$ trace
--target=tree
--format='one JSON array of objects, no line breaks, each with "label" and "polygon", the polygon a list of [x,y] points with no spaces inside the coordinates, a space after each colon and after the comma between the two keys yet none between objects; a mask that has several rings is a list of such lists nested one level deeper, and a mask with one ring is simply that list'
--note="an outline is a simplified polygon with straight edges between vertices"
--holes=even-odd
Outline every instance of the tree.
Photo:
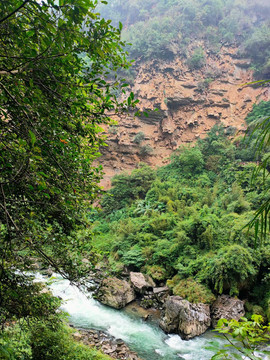
[{"label": "tree", "polygon": [[104,142],[99,124],[111,121],[108,114],[121,111],[133,105],[133,93],[123,104],[118,101],[115,90],[126,86],[116,74],[117,68],[125,68],[129,67],[120,37],[121,27],[117,29],[111,26],[110,22],[100,18],[95,12],[97,0],[61,0],[57,3],[53,0],[40,1],[30,0],[2,0],[0,6],[0,37],[1,45],[0,68],[0,173],[0,249],[1,253],[0,274],[0,324],[13,316],[24,317],[31,313],[31,306],[22,306],[16,308],[16,304],[32,301],[38,292],[20,271],[25,271],[31,263],[31,256],[40,259],[73,281],[78,280],[82,274],[82,258],[89,249],[87,237],[78,237],[77,232],[83,226],[87,226],[84,220],[84,211],[96,198],[100,192],[98,185],[102,169],[92,164],[99,154],[98,149]]},{"label": "tree", "polygon": [[[258,118],[254,120],[250,115],[249,120],[251,122],[249,125],[249,136],[250,142],[253,141],[253,150],[255,151],[256,157],[261,160],[258,165],[253,171],[252,182],[256,182],[261,172],[263,173],[264,184],[268,173],[267,169],[269,165],[270,127],[270,120],[269,111],[267,107],[261,106],[262,116],[258,116]],[[265,239],[268,231],[270,218],[269,219],[270,209],[270,199],[268,195],[268,198],[264,201],[256,212],[253,218],[248,225],[250,227],[255,226],[255,235],[256,241],[255,245],[257,245],[257,239],[260,234],[260,244]],[[267,85],[270,81],[270,80],[263,80],[259,81],[255,81],[253,84]],[[254,106],[255,114],[258,107]],[[266,193],[270,190],[266,187]]]}]

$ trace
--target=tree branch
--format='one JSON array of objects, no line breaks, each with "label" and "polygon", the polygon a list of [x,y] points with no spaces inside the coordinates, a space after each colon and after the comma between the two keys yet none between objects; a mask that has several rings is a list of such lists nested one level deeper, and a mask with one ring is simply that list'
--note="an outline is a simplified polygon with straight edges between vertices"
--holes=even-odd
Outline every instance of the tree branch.
[{"label": "tree branch", "polygon": [[5,21],[10,17],[13,15],[26,5],[30,0],[25,0],[19,7],[9,14],[5,16],[5,17],[0,20],[0,24]]}]

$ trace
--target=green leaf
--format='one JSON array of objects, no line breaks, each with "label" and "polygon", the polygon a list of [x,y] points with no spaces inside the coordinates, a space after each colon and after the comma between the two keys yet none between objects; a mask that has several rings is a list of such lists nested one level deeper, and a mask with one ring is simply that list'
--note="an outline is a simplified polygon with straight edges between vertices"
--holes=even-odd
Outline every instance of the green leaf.
[{"label": "green leaf", "polygon": [[29,133],[31,141],[31,144],[33,147],[36,141],[36,137],[34,133],[30,130],[29,129]]}]

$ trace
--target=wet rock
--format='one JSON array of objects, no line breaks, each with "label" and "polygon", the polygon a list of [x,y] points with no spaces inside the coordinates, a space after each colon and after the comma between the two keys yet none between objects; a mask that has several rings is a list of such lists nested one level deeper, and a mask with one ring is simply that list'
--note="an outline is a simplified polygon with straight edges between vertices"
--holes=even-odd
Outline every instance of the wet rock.
[{"label": "wet rock", "polygon": [[219,319],[223,318],[229,320],[233,319],[238,320],[243,316],[245,315],[244,304],[245,303],[237,298],[234,298],[227,295],[222,295],[217,298],[217,299],[213,304],[211,308],[212,327],[216,326]]},{"label": "wet rock", "polygon": [[130,279],[131,283],[135,290],[136,291],[142,294],[143,293],[149,289],[151,289],[156,286],[154,282],[150,276],[149,275],[145,275],[139,272],[130,272]]},{"label": "wet rock", "polygon": [[98,300],[104,304],[112,307],[118,309],[125,307],[129,303],[135,299],[135,295],[134,291],[128,282],[124,280],[121,280],[115,277],[109,278],[103,280],[95,296]]},{"label": "wet rock", "polygon": [[169,296],[165,304],[165,308],[164,315],[160,323],[160,327],[166,332],[170,333],[174,332],[179,334],[182,338],[187,340],[202,334],[207,330],[211,323],[210,314],[210,309],[209,305],[203,304],[193,304],[185,300],[178,296]]}]

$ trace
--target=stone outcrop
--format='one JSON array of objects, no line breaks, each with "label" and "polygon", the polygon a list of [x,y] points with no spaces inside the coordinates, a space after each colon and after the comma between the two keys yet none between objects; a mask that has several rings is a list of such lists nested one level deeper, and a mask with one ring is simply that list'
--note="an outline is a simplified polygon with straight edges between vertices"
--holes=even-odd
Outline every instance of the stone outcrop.
[{"label": "stone outcrop", "polygon": [[107,278],[103,280],[98,290],[95,295],[95,296],[100,302],[113,308],[120,309],[124,307],[129,303],[135,299],[135,295],[134,291],[131,286],[127,281],[119,279],[115,277]]},{"label": "stone outcrop", "polygon": [[[103,156],[99,159],[103,166],[105,175],[101,183],[106,190],[110,185],[110,179],[116,174],[124,170],[130,172],[141,161],[145,162],[152,166],[162,166],[167,163],[172,152],[181,145],[194,142],[199,138],[204,138],[213,125],[222,123],[226,127],[234,127],[236,132],[244,130],[246,126],[245,121],[246,116],[252,109],[253,103],[270,100],[270,93],[269,88],[246,86],[242,85],[253,80],[253,71],[248,68],[249,60],[237,58],[237,48],[223,46],[218,54],[207,53],[205,67],[191,72],[186,63],[186,60],[176,55],[170,59],[153,59],[146,62],[136,62],[134,69],[137,73],[131,90],[140,101],[137,107],[142,116],[127,114],[117,117],[111,116],[118,122],[118,126],[103,127],[108,136],[107,142],[109,146],[101,149]],[[133,142],[134,137],[140,132],[144,134],[144,139],[139,145]],[[153,149],[146,155],[141,152],[141,148],[147,145]],[[143,110],[158,109],[145,116]],[[198,44],[192,44],[198,47],[203,45],[198,40]]]},{"label": "stone outcrop", "polygon": [[178,296],[171,296],[167,298],[165,305],[164,315],[160,323],[160,327],[167,333],[178,333],[182,338],[187,340],[199,335],[203,334],[209,327],[211,323],[210,314],[210,309],[209,305],[203,304],[193,304],[182,298]]},{"label": "stone outcrop", "polygon": [[151,308],[162,310],[164,306],[165,301],[170,292],[169,288],[166,286],[162,287],[157,287],[153,288],[153,291],[146,291],[143,296],[140,302],[141,306],[146,309]]},{"label": "stone outcrop", "polygon": [[151,289],[152,289],[156,286],[155,283],[149,275],[146,275],[139,272],[130,272],[130,281],[135,290],[141,294],[143,294],[146,290]]},{"label": "stone outcrop", "polygon": [[231,297],[227,295],[222,295],[217,298],[217,299],[213,304],[211,308],[212,327],[216,326],[219,319],[223,318],[229,320],[233,319],[238,320],[243,316],[245,315],[244,304],[244,302],[236,298]]}]

